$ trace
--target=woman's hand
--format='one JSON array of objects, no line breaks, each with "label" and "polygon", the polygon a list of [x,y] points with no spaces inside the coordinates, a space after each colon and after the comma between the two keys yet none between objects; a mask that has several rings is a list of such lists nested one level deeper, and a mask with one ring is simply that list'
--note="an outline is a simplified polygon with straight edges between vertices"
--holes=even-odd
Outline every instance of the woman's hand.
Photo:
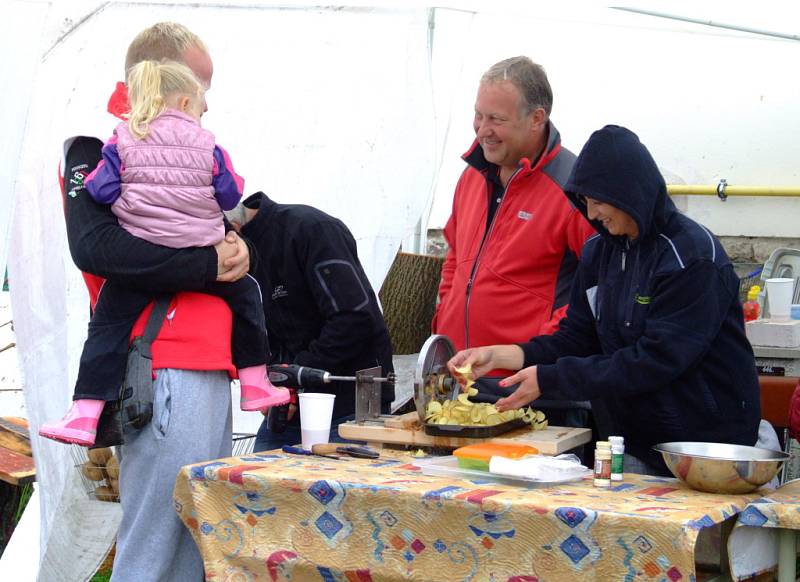
[{"label": "woman's hand", "polygon": [[509,396],[498,400],[495,405],[498,410],[502,412],[507,410],[520,408],[535,400],[541,396],[541,392],[538,384],[537,371],[536,366],[532,366],[522,370],[517,373],[502,380],[499,384],[502,388],[519,383],[519,387]]},{"label": "woman's hand", "polygon": [[239,280],[248,273],[250,264],[248,247],[244,240],[239,237],[237,233],[233,231],[229,231],[223,240],[215,246],[218,258],[218,270],[217,281],[222,282],[231,282]]},{"label": "woman's hand", "polygon": [[471,366],[473,379],[478,379],[496,367],[493,363],[494,357],[494,353],[493,346],[473,348],[460,351],[449,360],[447,365],[451,373],[455,376],[462,376],[456,369]]},{"label": "woman's hand", "polygon": [[459,352],[448,361],[448,367],[452,375],[459,375],[456,368],[472,365],[472,374],[475,379],[480,378],[492,370],[496,369],[519,370],[524,364],[524,354],[520,346],[513,345],[497,345],[466,349]]}]

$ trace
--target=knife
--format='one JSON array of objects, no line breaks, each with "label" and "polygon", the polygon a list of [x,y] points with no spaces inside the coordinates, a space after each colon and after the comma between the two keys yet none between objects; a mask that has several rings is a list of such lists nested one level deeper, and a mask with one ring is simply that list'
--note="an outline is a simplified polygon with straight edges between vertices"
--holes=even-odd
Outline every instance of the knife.
[{"label": "knife", "polygon": [[366,446],[344,445],[340,445],[333,443],[319,444],[312,445],[312,453],[327,455],[332,453],[336,453],[358,458],[362,458],[375,459],[379,458],[379,452]]},{"label": "knife", "polygon": [[281,450],[286,453],[300,455],[318,456],[338,460],[349,460],[339,456],[320,451],[314,451],[313,448],[319,446],[314,444],[311,451],[299,446],[284,445]]}]

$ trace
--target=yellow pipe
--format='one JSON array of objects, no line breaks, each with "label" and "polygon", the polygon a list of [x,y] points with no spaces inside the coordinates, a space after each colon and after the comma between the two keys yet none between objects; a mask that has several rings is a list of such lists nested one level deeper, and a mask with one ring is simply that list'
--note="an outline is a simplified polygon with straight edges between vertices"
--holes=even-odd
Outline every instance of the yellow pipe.
[{"label": "yellow pipe", "polygon": [[[800,186],[746,186],[724,185],[724,192],[725,196],[773,196],[795,197],[800,196]],[[668,184],[667,188],[669,195],[695,195],[718,196],[718,186],[712,185],[696,185]]]}]

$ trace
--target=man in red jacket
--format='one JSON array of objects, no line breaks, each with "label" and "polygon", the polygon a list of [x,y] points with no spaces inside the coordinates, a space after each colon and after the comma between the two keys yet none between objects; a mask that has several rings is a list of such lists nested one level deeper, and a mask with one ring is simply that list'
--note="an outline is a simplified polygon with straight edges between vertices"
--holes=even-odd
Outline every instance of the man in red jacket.
[{"label": "man in red jacket", "polygon": [[[99,161],[102,144],[97,138],[82,136],[68,140],[65,145],[64,174],[64,202],[70,251],[77,266],[84,272],[93,304],[102,288],[103,278],[117,285],[152,292],[177,292],[151,351],[156,375],[153,420],[122,447],[120,489],[123,516],[117,541],[114,569],[114,580],[196,581],[204,579],[203,563],[192,537],[175,512],[171,494],[178,471],[184,465],[231,455],[231,410],[229,373],[233,372],[230,347],[231,313],[223,299],[190,291],[201,290],[207,281],[228,281],[242,278],[249,268],[247,246],[233,233],[215,247],[175,249],[158,246],[132,236],[120,227],[109,206],[96,203],[85,190],[83,180]],[[129,46],[125,71],[141,60],[166,58],[183,62],[208,86],[214,69],[208,52],[201,40],[185,27],[174,23],[159,23],[141,32]],[[108,105],[109,112],[121,118],[128,110],[125,86],[119,83]],[[140,315],[132,335],[141,335],[150,308]],[[122,346],[113,357],[120,358],[124,369],[128,346]]]},{"label": "man in red jacket", "polygon": [[584,241],[595,232],[587,221],[567,200],[562,190],[576,157],[560,145],[559,133],[549,119],[552,106],[552,91],[543,68],[526,57],[514,57],[493,65],[482,77],[477,94],[473,124],[477,138],[463,158],[468,164],[456,186],[452,212],[444,231],[449,248],[443,268],[437,309],[432,326],[434,333],[449,335],[458,350],[491,344],[524,342],[538,335],[554,333],[565,314],[572,280]]}]

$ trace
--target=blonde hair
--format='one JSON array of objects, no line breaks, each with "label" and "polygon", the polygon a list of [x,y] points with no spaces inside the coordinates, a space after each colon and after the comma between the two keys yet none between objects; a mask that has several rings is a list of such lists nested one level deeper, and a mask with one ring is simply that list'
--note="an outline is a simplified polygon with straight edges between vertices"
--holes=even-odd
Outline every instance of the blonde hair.
[{"label": "blonde hair", "polygon": [[208,50],[200,38],[183,25],[172,22],[162,22],[153,25],[139,33],[130,44],[126,56],[125,67],[126,79],[129,71],[138,63],[147,60],[153,60],[157,61],[170,60],[180,62],[184,61],[184,52],[191,47],[195,47],[207,54]]},{"label": "blonde hair", "polygon": [[136,64],[128,73],[128,93],[130,108],[128,126],[131,134],[138,139],[143,139],[149,134],[149,124],[166,110],[168,98],[174,95],[186,95],[191,98],[200,97],[205,89],[203,85],[186,65],[173,61],[160,62],[149,60]]}]

